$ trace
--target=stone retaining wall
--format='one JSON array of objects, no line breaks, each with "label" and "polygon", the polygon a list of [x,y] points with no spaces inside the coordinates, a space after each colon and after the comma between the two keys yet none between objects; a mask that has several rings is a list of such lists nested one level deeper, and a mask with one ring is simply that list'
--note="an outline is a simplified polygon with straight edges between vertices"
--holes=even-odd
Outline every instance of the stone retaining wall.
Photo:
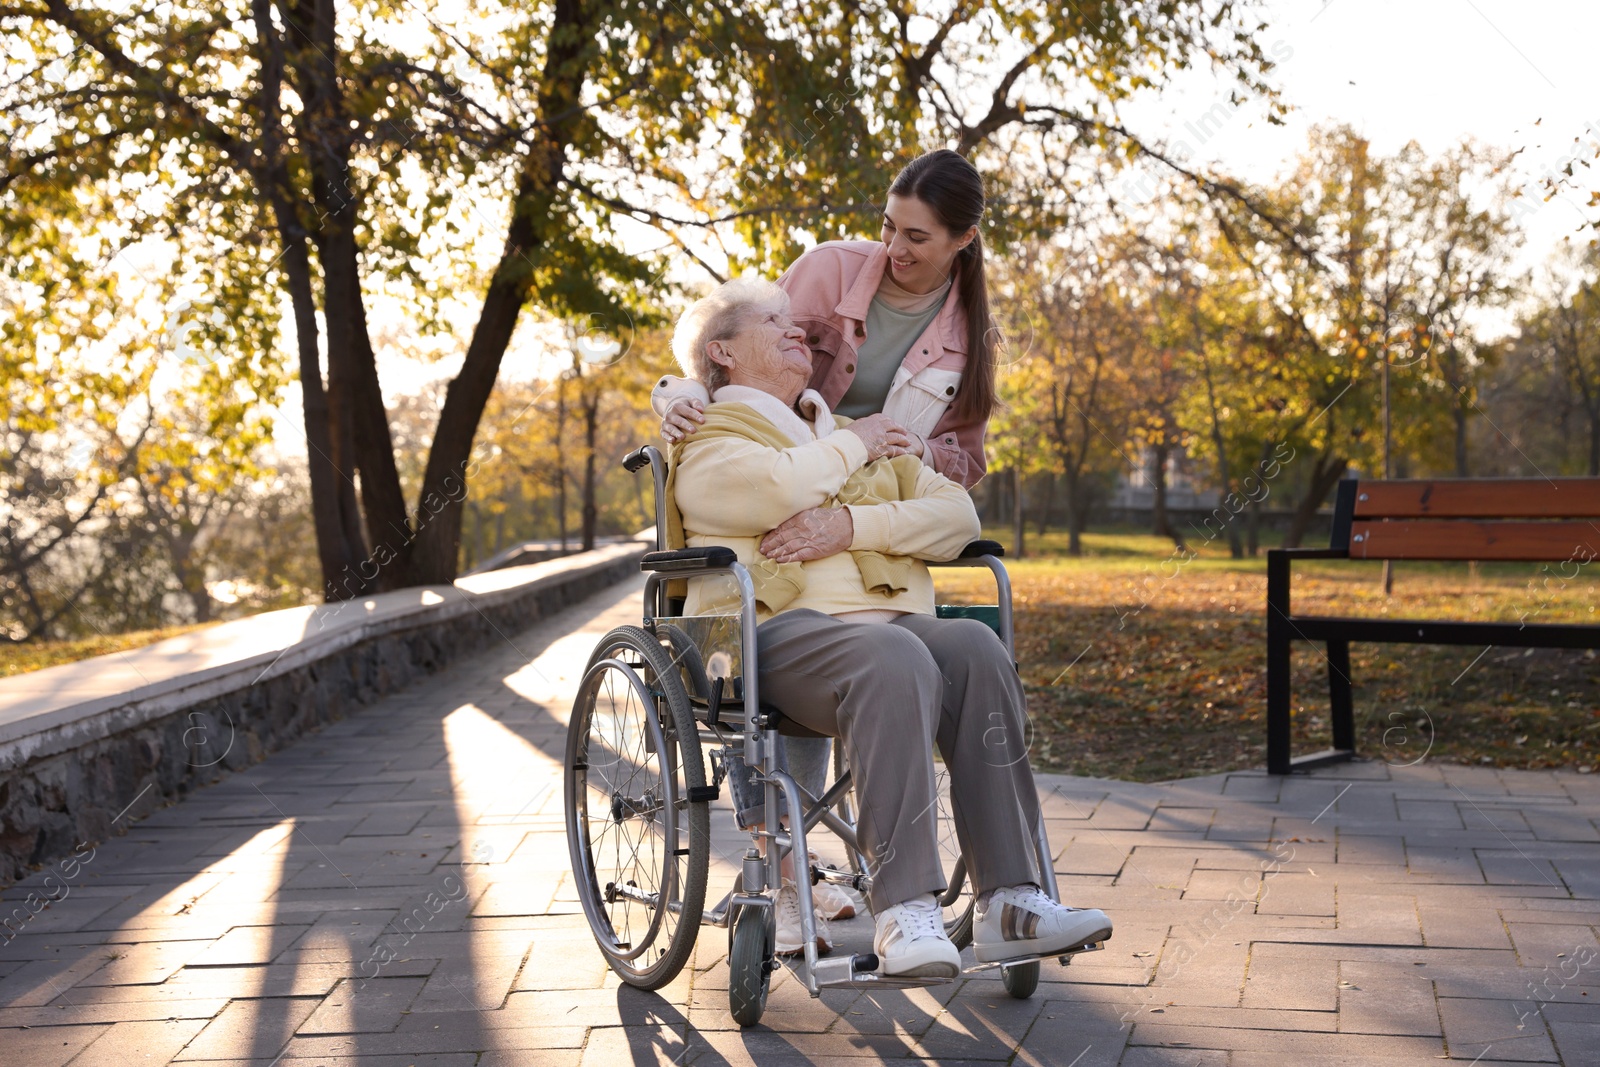
[{"label": "stone retaining wall", "polygon": [[[0,740],[0,885],[10,884],[32,868],[69,855],[79,843],[101,841],[142,816],[233,770],[240,769],[365,705],[634,574],[647,544],[640,541],[460,581],[455,587],[387,594],[358,603],[361,614],[326,628],[312,623],[353,610],[347,604],[293,610],[307,612],[303,638],[286,646],[192,675],[162,679],[133,692],[126,701],[99,699],[92,708],[61,704],[9,724]],[[381,603],[386,598],[408,598],[398,607]],[[92,671],[95,660],[71,667]]]}]

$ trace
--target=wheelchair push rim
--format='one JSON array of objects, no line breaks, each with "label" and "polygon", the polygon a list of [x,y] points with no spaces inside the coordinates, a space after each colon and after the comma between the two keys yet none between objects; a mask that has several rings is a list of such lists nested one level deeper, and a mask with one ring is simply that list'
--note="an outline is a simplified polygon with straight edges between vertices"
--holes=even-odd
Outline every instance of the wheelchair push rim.
[{"label": "wheelchair push rim", "polygon": [[638,627],[622,627],[608,635],[596,649],[582,681],[569,728],[565,778],[569,854],[580,903],[603,955],[623,980],[640,988],[660,988],[680,972],[692,951],[702,913],[709,856],[709,824],[706,801],[688,799],[704,786],[703,761],[686,694],[668,655],[656,639]]}]

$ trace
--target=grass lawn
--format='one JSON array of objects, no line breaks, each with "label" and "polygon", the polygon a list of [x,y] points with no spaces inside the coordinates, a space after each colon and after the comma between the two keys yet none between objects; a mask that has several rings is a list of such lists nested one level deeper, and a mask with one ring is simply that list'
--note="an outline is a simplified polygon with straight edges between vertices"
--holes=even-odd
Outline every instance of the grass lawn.
[{"label": "grass lawn", "polygon": [[115,652],[125,651],[147,645],[212,624],[199,624],[138,631],[70,641],[35,642],[24,644],[0,644],[0,677],[7,677]]},{"label": "grass lawn", "polygon": [[[1008,560],[1017,611],[1018,655],[1029,694],[1034,764],[1042,769],[1147,781],[1265,765],[1265,557],[1236,561],[1212,545],[1187,562],[1161,539],[1126,531],[1087,533],[1083,558],[1064,556],[1065,535],[1030,537],[1027,560]],[[1600,768],[1600,669],[1595,652],[1351,644],[1358,752],[1397,764],[1430,759],[1522,767]],[[1543,622],[1594,620],[1600,593],[1600,568],[1586,568],[1568,579],[1537,564],[1484,564],[1474,575],[1466,564],[1398,564],[1392,597],[1382,594],[1380,564],[1312,562],[1296,565],[1295,609],[1304,613]],[[1318,645],[1296,642],[1294,657],[1294,748],[1298,754],[1329,747],[1326,663]],[[939,579],[951,602],[980,602],[993,596],[986,571],[946,572]],[[1009,532],[989,529],[984,534],[1009,546]]]}]

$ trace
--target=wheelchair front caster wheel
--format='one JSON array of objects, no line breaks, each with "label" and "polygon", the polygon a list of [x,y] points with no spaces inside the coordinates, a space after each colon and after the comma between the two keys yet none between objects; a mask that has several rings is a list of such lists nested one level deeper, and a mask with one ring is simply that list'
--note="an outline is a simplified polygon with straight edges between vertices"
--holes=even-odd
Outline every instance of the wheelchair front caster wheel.
[{"label": "wheelchair front caster wheel", "polygon": [[772,946],[768,931],[768,909],[747,906],[742,908],[735,923],[729,957],[729,998],[731,1015],[741,1027],[750,1027],[759,1023],[765,1008],[770,983]]},{"label": "wheelchair front caster wheel", "polygon": [[1015,966],[1002,968],[1002,981],[1007,992],[1012,998],[1023,1000],[1030,998],[1036,990],[1040,979],[1040,962],[1035,961]]}]

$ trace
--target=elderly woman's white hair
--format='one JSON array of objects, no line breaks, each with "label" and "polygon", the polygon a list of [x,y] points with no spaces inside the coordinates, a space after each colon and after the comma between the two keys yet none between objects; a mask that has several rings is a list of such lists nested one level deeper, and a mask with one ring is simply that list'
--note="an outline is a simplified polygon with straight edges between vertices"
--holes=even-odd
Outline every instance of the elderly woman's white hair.
[{"label": "elderly woman's white hair", "polygon": [[672,340],[672,352],[687,376],[695,378],[712,393],[728,383],[727,369],[710,359],[706,350],[710,342],[731,339],[759,316],[786,312],[789,305],[789,295],[774,283],[754,276],[731,279],[689,307],[677,321]]}]

